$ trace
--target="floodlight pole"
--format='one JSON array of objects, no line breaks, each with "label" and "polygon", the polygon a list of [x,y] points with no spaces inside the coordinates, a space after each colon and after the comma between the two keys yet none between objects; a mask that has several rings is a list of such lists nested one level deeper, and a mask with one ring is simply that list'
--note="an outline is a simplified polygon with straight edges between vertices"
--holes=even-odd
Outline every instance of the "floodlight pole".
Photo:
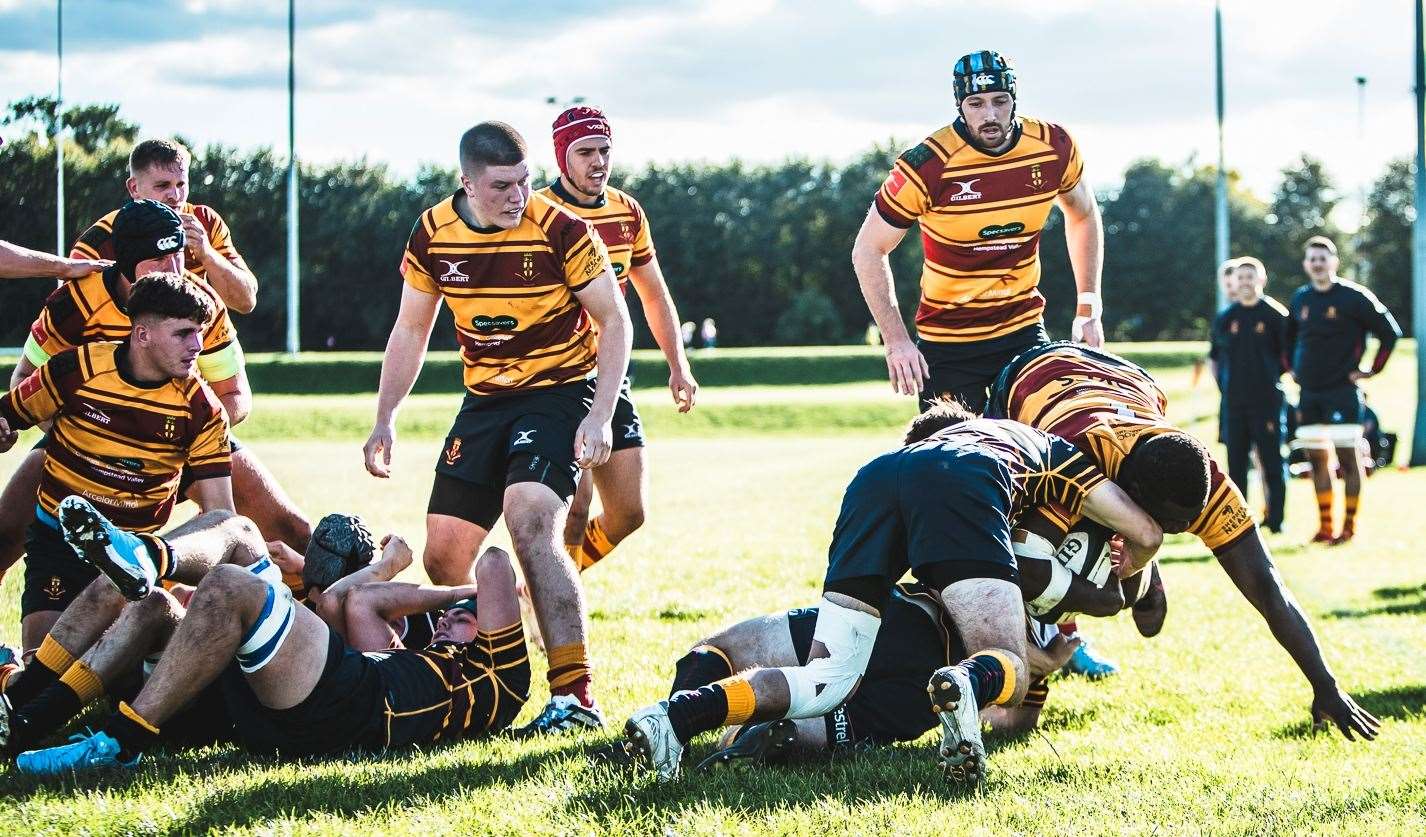
[{"label": "floodlight pole", "polygon": [[286,350],[288,354],[297,354],[300,349],[300,327],[299,322],[300,304],[299,241],[299,183],[298,164],[295,147],[295,0],[289,0],[288,32],[289,38],[288,94],[289,128],[288,144],[289,158],[287,185],[287,273]]},{"label": "floodlight pole", "polygon": [[63,99],[63,0],[57,0],[56,32],[57,36],[57,82],[53,139],[56,152],[56,254],[61,257],[68,256],[68,251],[65,232],[65,189],[64,156]]},{"label": "floodlight pole", "polygon": [[1417,343],[1417,399],[1410,465],[1416,466],[1426,465],[1426,400],[1422,400],[1426,390],[1426,354],[1422,350],[1422,336],[1426,334],[1426,210],[1426,152],[1426,24],[1423,20],[1423,0],[1415,0],[1415,13],[1414,66],[1415,127],[1416,145],[1414,175],[1414,204],[1416,210],[1412,231],[1412,289],[1413,333]]},{"label": "floodlight pole", "polygon": [[1216,312],[1226,308],[1228,302],[1221,278],[1217,276],[1217,267],[1229,259],[1229,228],[1228,195],[1225,161],[1224,140],[1224,115],[1225,105],[1224,72],[1221,3],[1215,3],[1216,106],[1218,151],[1215,205],[1215,263],[1214,270],[1216,294]]}]

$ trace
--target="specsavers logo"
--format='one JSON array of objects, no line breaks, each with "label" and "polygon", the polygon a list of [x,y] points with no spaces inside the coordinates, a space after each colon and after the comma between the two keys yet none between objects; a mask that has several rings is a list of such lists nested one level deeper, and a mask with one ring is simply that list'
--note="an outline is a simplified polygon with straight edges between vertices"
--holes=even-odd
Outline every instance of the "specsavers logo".
[{"label": "specsavers logo", "polygon": [[499,331],[513,331],[518,325],[518,321],[512,316],[504,315],[493,317],[478,315],[472,319],[472,328],[482,333],[489,333]]}]

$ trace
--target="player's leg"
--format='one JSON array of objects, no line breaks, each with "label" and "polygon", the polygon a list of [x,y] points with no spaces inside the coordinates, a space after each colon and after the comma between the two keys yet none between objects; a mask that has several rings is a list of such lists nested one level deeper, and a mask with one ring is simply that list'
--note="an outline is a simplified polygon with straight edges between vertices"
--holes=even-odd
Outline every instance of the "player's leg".
[{"label": "player's leg", "polygon": [[1266,513],[1263,523],[1265,528],[1273,532],[1281,532],[1285,514],[1286,468],[1282,455],[1284,424],[1280,405],[1276,413],[1255,417],[1253,422],[1254,432],[1253,445],[1258,453],[1266,496]]},{"label": "player's leg", "polygon": [[1331,409],[1322,393],[1303,390],[1297,408],[1297,431],[1295,443],[1299,448],[1305,450],[1311,469],[1312,480],[1319,513],[1319,527],[1311,542],[1317,543],[1330,542],[1333,538],[1333,486],[1331,453],[1332,449],[1330,421]]},{"label": "player's leg", "polygon": [[[183,609],[172,595],[161,589],[155,590],[139,602],[127,603],[106,579],[97,579],[56,624],[56,633],[61,633],[77,608],[95,605],[100,609],[117,604],[122,608],[117,617],[78,660],[56,681],[51,683],[30,701],[14,701],[9,724],[9,740],[3,744],[9,753],[15,753],[30,749],[60,728],[115,685],[138,670],[144,659],[161,651],[182,617]],[[108,599],[89,594],[96,589],[108,588]],[[19,696],[6,694],[7,699]]]},{"label": "player's leg", "polygon": [[[563,540],[567,551],[579,566],[581,554],[581,549],[590,520],[592,503],[595,489],[593,471],[589,469],[580,469],[575,493],[571,499],[565,522]],[[585,568],[578,566],[581,571]]]},{"label": "player's leg", "polygon": [[4,697],[13,710],[23,706],[65,675],[78,659],[84,655],[114,622],[128,602],[106,578],[97,578],[84,588],[62,613],[56,613],[53,623],[40,641],[34,658],[21,672],[10,677],[5,685]]},{"label": "player's leg", "polygon": [[614,451],[608,462],[593,470],[593,477],[601,502],[601,513],[586,525],[578,552],[572,554],[581,573],[602,559],[622,541],[644,524],[648,487],[643,447],[631,447]]},{"label": "player's leg", "polygon": [[1341,470],[1344,487],[1344,517],[1341,533],[1334,539],[1334,543],[1345,543],[1355,536],[1356,521],[1365,475],[1365,467],[1355,442],[1350,445],[1336,446],[1336,454]]},{"label": "player's leg", "polygon": [[423,566],[432,583],[455,586],[472,583],[475,558],[490,529],[500,517],[504,491],[498,488],[478,484],[438,471],[434,480],[426,520],[427,539],[423,555]]},{"label": "player's leg", "polygon": [[795,666],[801,664],[793,636],[793,624],[805,625],[809,646],[817,608],[806,608],[782,613],[777,613],[742,621],[698,642],[677,662],[670,694],[700,688],[750,668]]},{"label": "player's leg", "polygon": [[313,526],[250,447],[238,447],[232,453],[232,486],[236,510],[239,514],[252,520],[267,540],[281,540],[299,553],[306,550]]},{"label": "player's leg", "polygon": [[60,531],[58,519],[46,512],[29,525],[26,531],[24,582],[21,598],[21,629],[22,645],[28,658],[35,654],[63,611],[99,575],[95,569],[78,558]]},{"label": "player's leg", "polygon": [[1251,427],[1248,418],[1241,410],[1235,409],[1224,400],[1222,408],[1225,414],[1222,428],[1229,476],[1246,499],[1249,495],[1248,475],[1251,445]]},{"label": "player's leg", "polygon": [[42,473],[45,453],[42,449],[34,449],[25,455],[18,464],[0,496],[0,578],[23,554],[27,527],[33,522],[36,497]]}]

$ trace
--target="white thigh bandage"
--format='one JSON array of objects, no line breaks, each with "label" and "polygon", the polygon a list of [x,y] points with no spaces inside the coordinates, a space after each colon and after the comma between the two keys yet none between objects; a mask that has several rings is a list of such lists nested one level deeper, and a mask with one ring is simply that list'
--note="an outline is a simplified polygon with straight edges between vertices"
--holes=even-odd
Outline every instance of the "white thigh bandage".
[{"label": "white thigh bandage", "polygon": [[279,581],[276,585],[269,582],[265,601],[260,615],[243,638],[237,651],[236,658],[243,672],[252,673],[261,669],[271,661],[281,647],[289,633],[295,618],[294,603],[289,589]]},{"label": "white thigh bandage", "polygon": [[879,617],[838,605],[824,599],[819,605],[818,616],[813,638],[828,648],[829,657],[811,660],[805,666],[780,668],[788,683],[790,695],[787,719],[819,717],[835,709],[850,695],[867,668],[881,621]]},{"label": "white thigh bandage", "polygon": [[273,586],[284,586],[281,569],[267,557],[264,557],[248,567],[248,571]]},{"label": "white thigh bandage", "polygon": [[1354,447],[1363,434],[1363,426],[1359,424],[1312,424],[1299,427],[1294,442],[1294,447],[1310,450],[1325,450],[1342,447],[1349,448]]}]

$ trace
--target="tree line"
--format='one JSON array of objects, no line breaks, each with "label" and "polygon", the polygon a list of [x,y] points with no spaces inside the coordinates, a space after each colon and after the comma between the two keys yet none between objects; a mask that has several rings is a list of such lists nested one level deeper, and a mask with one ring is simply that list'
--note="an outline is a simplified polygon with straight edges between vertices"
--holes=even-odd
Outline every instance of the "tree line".
[{"label": "tree line", "polygon": [[[720,346],[850,344],[864,339],[870,319],[851,268],[850,250],[865,211],[900,147],[887,142],[842,163],[793,159],[765,166],[742,163],[656,163],[615,172],[614,183],[638,198],[646,210],[665,274],[683,320],[716,319]],[[387,165],[363,160],[300,166],[301,327],[303,348],[381,349],[401,296],[397,265],[414,221],[424,208],[450,195],[459,185],[454,168],[425,166],[411,178],[398,177]],[[1214,169],[1147,159],[1129,165],[1121,185],[1100,195],[1105,228],[1105,286],[1107,334],[1114,340],[1204,339],[1214,306],[1213,219]],[[1330,217],[1341,196],[1321,163],[1305,156],[1283,170],[1277,190],[1266,200],[1230,180],[1231,252],[1261,257],[1269,271],[1268,293],[1284,301],[1301,282],[1301,242],[1315,233],[1337,241],[1346,272],[1371,287],[1410,333],[1411,170],[1408,160],[1392,162],[1369,192],[1364,226],[1354,238],[1343,234]],[[267,148],[248,151],[213,144],[195,151],[190,175],[192,200],[219,209],[260,283],[258,308],[238,322],[244,344],[251,351],[281,349],[285,335],[286,160]],[[0,238],[46,251],[54,246],[55,150],[48,140],[56,115],[53,100],[34,98],[12,103],[3,121],[25,131],[0,147],[0,169],[6,177],[5,211],[0,214]],[[89,105],[64,111],[67,240],[123,201],[127,154],[140,132],[111,105]],[[1075,290],[1057,210],[1042,236],[1047,325],[1055,337],[1067,334]],[[0,282],[0,345],[17,346],[50,287],[39,280]],[[910,317],[915,309],[922,248],[914,232],[892,256],[903,311]],[[629,299],[639,346],[653,346],[635,299]],[[433,346],[450,346],[454,327],[443,313]]]}]

